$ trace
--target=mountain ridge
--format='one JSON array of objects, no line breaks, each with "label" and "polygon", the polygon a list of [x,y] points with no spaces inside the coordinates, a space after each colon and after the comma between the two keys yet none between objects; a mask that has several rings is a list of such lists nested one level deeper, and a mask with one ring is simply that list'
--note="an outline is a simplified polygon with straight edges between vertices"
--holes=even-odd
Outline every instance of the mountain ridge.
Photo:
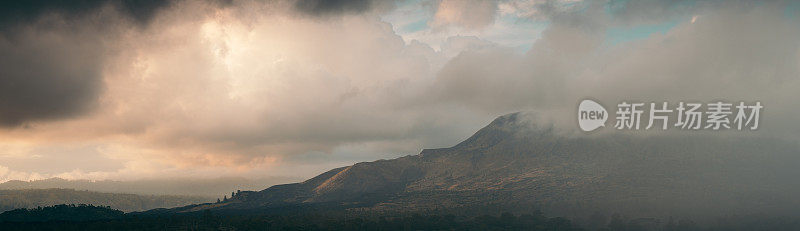
[{"label": "mountain ridge", "polygon": [[552,126],[540,126],[531,121],[536,116],[528,113],[513,113],[499,117],[473,135],[452,147],[422,150],[419,154],[394,159],[360,163],[334,169],[302,182],[273,186],[260,191],[243,191],[226,202],[176,208],[174,212],[189,212],[204,209],[233,210],[330,203],[375,210],[416,210],[478,206],[537,208],[561,216],[584,216],[596,211],[665,216],[672,214],[746,212],[788,212],[800,214],[800,202],[794,195],[800,192],[800,184],[793,180],[800,172],[792,167],[800,164],[797,144],[759,138],[737,138],[678,136],[653,136],[641,137],[626,135],[582,136],[559,136]]}]

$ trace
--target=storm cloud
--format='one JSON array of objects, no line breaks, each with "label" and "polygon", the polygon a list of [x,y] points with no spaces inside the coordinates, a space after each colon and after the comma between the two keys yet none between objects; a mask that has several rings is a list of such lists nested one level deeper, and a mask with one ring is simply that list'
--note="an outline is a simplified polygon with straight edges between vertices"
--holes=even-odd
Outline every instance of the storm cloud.
[{"label": "storm cloud", "polygon": [[0,40],[0,68],[2,72],[0,79],[0,125],[9,126],[16,126],[28,121],[63,118],[76,115],[89,109],[96,100],[101,89],[102,48],[96,48],[96,39],[77,35],[71,38],[65,38],[63,34],[59,34],[57,38],[40,34],[35,35],[26,34]]},{"label": "storm cloud", "polygon": [[[0,45],[0,98],[0,126],[13,127],[31,122],[71,118],[91,110],[102,93],[102,71],[108,50],[106,46],[121,31],[113,27],[128,27],[145,25],[151,20],[159,9],[169,6],[167,1],[107,1],[97,0],[75,1],[35,1],[7,1],[0,4]],[[133,21],[135,25],[128,25],[127,21]]]},{"label": "storm cloud", "polygon": [[294,10],[309,16],[320,17],[339,16],[349,14],[359,14],[375,10],[382,10],[384,11],[393,7],[395,1],[362,0],[296,0],[293,4]]},{"label": "storm cloud", "polygon": [[[535,111],[554,119],[547,121],[565,130],[576,129],[573,113],[580,99],[591,97],[608,106],[623,100],[658,101],[699,100],[761,101],[766,106],[762,129],[751,134],[771,136],[798,134],[793,118],[799,112],[795,100],[799,82],[800,29],[796,14],[782,1],[753,5],[741,2],[712,3],[664,2],[498,1],[429,1],[413,7],[404,2],[340,1],[302,1],[237,1],[221,4],[192,1],[175,2],[138,13],[118,7],[92,5],[58,14],[49,6],[4,18],[4,22],[21,22],[1,38],[0,121],[4,125],[0,158],[33,158],[57,160],[58,152],[38,153],[31,147],[50,146],[47,150],[93,150],[92,154],[62,153],[77,158],[103,157],[121,167],[115,170],[79,170],[63,173],[73,178],[116,178],[171,175],[279,175],[286,171],[306,175],[353,162],[416,154],[421,148],[450,147],[499,115],[519,111]],[[401,16],[422,15],[418,20],[396,21],[382,16],[389,11]],[[41,176],[5,166],[9,176]],[[431,37],[436,45],[408,38],[410,33]],[[478,11],[457,4],[489,4]],[[533,28],[522,33],[504,33],[518,26]],[[666,10],[652,11],[648,4]],[[659,17],[642,20],[646,14]]]},{"label": "storm cloud", "polygon": [[63,17],[67,20],[73,20],[82,18],[96,13],[104,7],[110,7],[117,11],[124,17],[128,17],[139,23],[146,24],[154,17],[159,10],[168,6],[172,1],[148,0],[86,0],[70,1],[58,0],[54,1],[42,0],[33,0],[29,1],[5,1],[0,4],[0,24],[5,28],[13,28],[22,25],[32,23],[47,15],[58,15]]}]

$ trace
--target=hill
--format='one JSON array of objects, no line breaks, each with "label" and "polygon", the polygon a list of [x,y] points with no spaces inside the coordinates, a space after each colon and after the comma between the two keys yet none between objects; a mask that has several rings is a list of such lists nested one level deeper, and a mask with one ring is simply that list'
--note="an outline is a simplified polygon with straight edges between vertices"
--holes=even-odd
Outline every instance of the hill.
[{"label": "hill", "polygon": [[108,206],[111,208],[127,212],[148,210],[158,208],[167,208],[192,204],[209,202],[216,199],[194,196],[143,195],[111,193],[106,193],[86,191],[81,191],[70,189],[26,189],[24,190],[0,190],[0,212],[22,208],[33,208],[50,206],[62,204],[91,204],[101,206]]},{"label": "hill", "polygon": [[238,190],[259,190],[277,184],[292,182],[299,179],[284,177],[269,177],[257,179],[249,179],[237,177],[222,177],[224,178],[206,179],[149,179],[127,181],[105,180],[94,181],[92,180],[69,180],[58,178],[54,178],[26,181],[12,180],[0,184],[0,190],[37,189],[44,189],[57,188],[116,193],[130,193],[144,195],[188,195],[215,198],[230,194],[231,191]]}]

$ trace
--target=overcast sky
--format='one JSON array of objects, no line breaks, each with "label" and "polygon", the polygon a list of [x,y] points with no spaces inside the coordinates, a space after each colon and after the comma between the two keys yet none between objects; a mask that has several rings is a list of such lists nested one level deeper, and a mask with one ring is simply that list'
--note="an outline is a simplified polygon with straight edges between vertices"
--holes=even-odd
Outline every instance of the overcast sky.
[{"label": "overcast sky", "polygon": [[452,0],[370,1],[366,0],[202,1],[83,1],[78,5],[36,0],[0,4],[0,181],[49,178],[126,180],[170,177],[273,176],[309,177],[334,167],[419,153],[420,149],[453,146],[498,116],[515,111],[533,111],[547,116],[541,123],[552,123],[568,132],[577,129],[574,113],[579,100],[593,97],[608,106],[624,100],[653,101],[762,101],[762,127],[754,134],[798,140],[800,108],[800,3],[789,1],[557,1],[523,0],[492,1]]}]

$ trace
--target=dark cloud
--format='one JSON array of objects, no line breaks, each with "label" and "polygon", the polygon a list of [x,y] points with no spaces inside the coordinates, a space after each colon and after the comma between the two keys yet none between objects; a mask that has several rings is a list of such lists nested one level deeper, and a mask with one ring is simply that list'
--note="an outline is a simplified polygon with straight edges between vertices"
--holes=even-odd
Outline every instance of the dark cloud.
[{"label": "dark cloud", "polygon": [[36,34],[24,32],[10,39],[0,38],[0,69],[0,127],[16,126],[32,121],[62,118],[73,116],[88,109],[96,100],[97,95],[101,87],[101,52],[99,48],[95,48],[96,40],[79,36],[55,38],[53,34]]},{"label": "dark cloud", "polygon": [[30,23],[35,21],[40,17],[47,14],[60,14],[68,18],[77,18],[85,15],[94,13],[99,9],[105,6],[110,5],[114,7],[122,14],[142,24],[148,23],[154,16],[158,10],[169,5],[171,1],[155,0],[28,0],[24,1],[4,1],[0,2],[0,25],[5,28],[11,28],[17,25]]},{"label": "dark cloud", "polygon": [[294,5],[295,9],[300,12],[311,15],[316,16],[335,15],[351,13],[361,13],[372,9],[376,4],[371,0],[297,0]]},{"label": "dark cloud", "polygon": [[75,1],[57,0],[53,1],[40,0],[0,2],[0,68],[0,127],[13,127],[36,121],[58,119],[72,117],[87,111],[95,104],[102,87],[102,70],[106,52],[106,45],[113,42],[115,35],[124,29],[128,22],[141,25],[147,24],[154,17],[158,10],[168,5],[170,1],[144,0],[79,0]]}]

